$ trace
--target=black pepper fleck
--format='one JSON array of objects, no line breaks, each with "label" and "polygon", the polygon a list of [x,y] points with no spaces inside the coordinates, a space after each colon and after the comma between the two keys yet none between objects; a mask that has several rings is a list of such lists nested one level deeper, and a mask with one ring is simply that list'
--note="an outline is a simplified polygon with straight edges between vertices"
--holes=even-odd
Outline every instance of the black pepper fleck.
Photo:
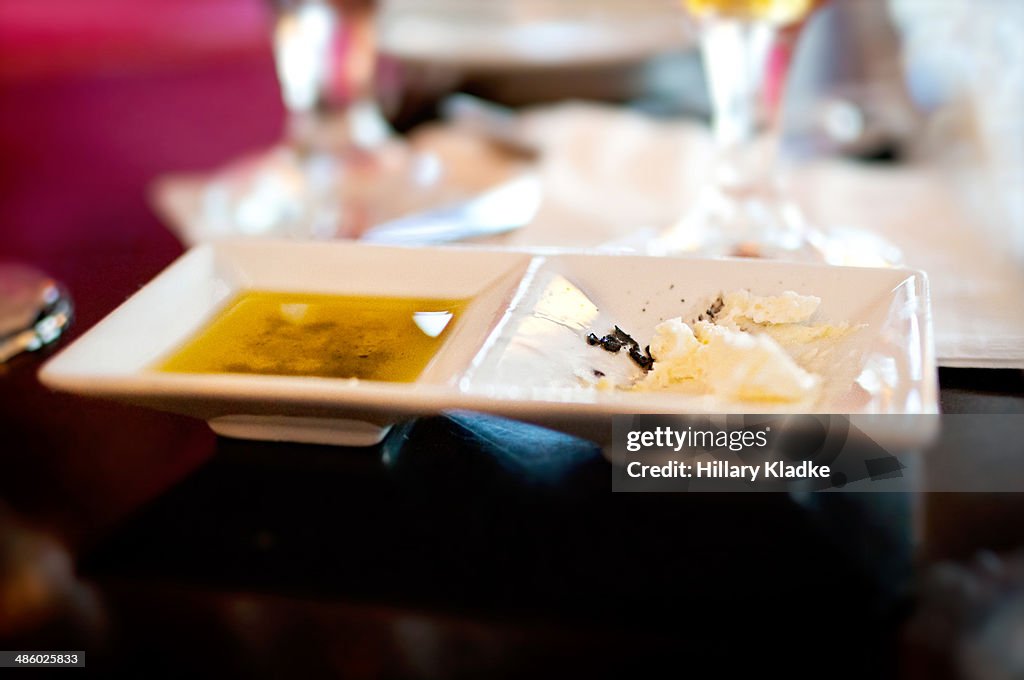
[{"label": "black pepper fleck", "polygon": [[622,347],[622,343],[618,340],[610,336],[606,336],[601,339],[601,344],[604,349],[610,352],[615,353],[619,352]]},{"label": "black pepper fleck", "polygon": [[650,369],[653,363],[653,359],[649,355],[647,356],[636,347],[630,347],[629,354],[630,358],[641,368],[646,371]]},{"label": "black pepper fleck", "polygon": [[587,335],[586,339],[589,345],[599,345],[605,350],[612,353],[617,353],[624,347],[628,347],[628,354],[634,362],[647,372],[654,362],[649,350],[649,345],[642,353],[638,342],[627,333],[617,326],[614,326],[613,331],[605,336],[599,338],[592,332]]},{"label": "black pepper fleck", "polygon": [[724,302],[721,293],[712,304],[708,308],[706,312],[709,321],[714,321],[717,314],[721,311],[724,306]]}]

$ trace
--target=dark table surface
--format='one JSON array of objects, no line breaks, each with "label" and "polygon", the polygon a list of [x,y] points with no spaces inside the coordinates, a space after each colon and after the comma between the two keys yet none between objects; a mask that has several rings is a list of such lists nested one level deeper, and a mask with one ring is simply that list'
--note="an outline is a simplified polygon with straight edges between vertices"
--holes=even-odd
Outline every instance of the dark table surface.
[{"label": "dark table surface", "polygon": [[[90,669],[151,677],[245,673],[260,676],[420,677],[619,676],[744,667],[785,660],[794,675],[895,676],[900,628],[913,607],[912,586],[923,564],[944,557],[963,558],[980,549],[1010,550],[1024,544],[1019,494],[849,495],[840,530],[784,494],[611,494],[610,466],[590,443],[503,421],[468,415],[424,419],[396,428],[380,447],[362,450],[217,439],[201,422],[126,406],[50,393],[35,378],[46,352],[0,366],[0,649],[87,649]],[[78,303],[73,338],[91,326],[176,257],[182,249],[146,206],[146,186],[160,172],[209,167],[278,139],[282,119],[268,54],[150,71],[12,79],[0,91],[0,257],[33,262],[66,282]],[[942,409],[951,412],[1024,412],[1024,380],[1018,371],[942,370]],[[925,541],[908,538],[923,517]]]}]

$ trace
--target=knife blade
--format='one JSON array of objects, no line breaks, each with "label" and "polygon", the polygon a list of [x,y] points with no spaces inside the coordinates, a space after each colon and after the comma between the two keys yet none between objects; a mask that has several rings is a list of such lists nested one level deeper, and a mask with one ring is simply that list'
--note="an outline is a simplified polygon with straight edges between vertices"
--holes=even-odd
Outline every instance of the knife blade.
[{"label": "knife blade", "polygon": [[542,193],[540,179],[536,174],[531,173],[519,176],[466,201],[389,221],[375,226],[364,233],[361,240],[365,242],[390,245],[431,245],[500,234],[523,227],[533,219],[540,205]]}]

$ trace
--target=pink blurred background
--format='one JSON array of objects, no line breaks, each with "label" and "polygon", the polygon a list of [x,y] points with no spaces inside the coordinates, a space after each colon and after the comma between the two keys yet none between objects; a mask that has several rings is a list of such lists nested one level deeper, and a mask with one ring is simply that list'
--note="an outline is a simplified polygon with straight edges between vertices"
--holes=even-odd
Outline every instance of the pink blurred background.
[{"label": "pink blurred background", "polygon": [[79,319],[87,325],[118,303],[125,293],[167,264],[182,249],[175,238],[158,222],[147,203],[146,190],[153,178],[166,172],[212,168],[244,152],[268,146],[281,137],[283,113],[271,55],[269,6],[261,0],[7,0],[0,4],[0,259],[19,259],[34,263],[66,281],[79,303]]},{"label": "pink blurred background", "polygon": [[145,204],[144,190],[151,178],[166,171],[212,167],[240,153],[272,143],[280,134],[283,116],[275,80],[269,40],[270,17],[267,6],[259,0],[89,0],[7,0],[0,7],[0,254],[38,260],[45,266],[71,266],[60,254],[66,249],[98,247],[109,232],[152,229],[154,219]]},{"label": "pink blurred background", "polygon": [[0,65],[0,74],[5,80],[45,75],[102,71],[109,72],[174,67],[211,59],[239,59],[265,53],[269,18],[268,6],[259,0],[147,0],[143,3],[127,0],[6,0],[0,6],[0,42],[4,57]]}]

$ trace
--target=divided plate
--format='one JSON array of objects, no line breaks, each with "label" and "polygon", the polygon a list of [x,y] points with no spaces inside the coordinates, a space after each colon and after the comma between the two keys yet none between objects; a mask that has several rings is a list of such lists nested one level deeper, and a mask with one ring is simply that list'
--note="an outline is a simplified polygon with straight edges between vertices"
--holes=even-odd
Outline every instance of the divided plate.
[{"label": "divided plate", "polygon": [[[659,321],[676,315],[691,320],[721,292],[744,287],[761,296],[792,290],[822,298],[817,319],[861,327],[830,352],[821,412],[851,414],[900,414],[937,413],[937,387],[927,283],[922,272],[896,269],[843,268],[767,261],[679,259],[557,251],[518,251],[471,248],[395,248],[363,244],[241,240],[195,247],[43,367],[39,379],[53,389],[119,400],[205,419],[216,432],[235,437],[365,446],[379,441],[394,421],[456,409],[486,412],[544,425],[603,443],[610,441],[611,415],[637,413],[766,413],[780,410],[757,403],[730,403],[673,393],[600,390],[581,385],[580,376],[632,370],[627,358],[585,344],[586,332],[606,333],[615,323],[645,344]],[[196,333],[234,297],[246,289],[398,297],[473,298],[422,375],[415,383],[235,374],[172,374],[153,367]]]}]

